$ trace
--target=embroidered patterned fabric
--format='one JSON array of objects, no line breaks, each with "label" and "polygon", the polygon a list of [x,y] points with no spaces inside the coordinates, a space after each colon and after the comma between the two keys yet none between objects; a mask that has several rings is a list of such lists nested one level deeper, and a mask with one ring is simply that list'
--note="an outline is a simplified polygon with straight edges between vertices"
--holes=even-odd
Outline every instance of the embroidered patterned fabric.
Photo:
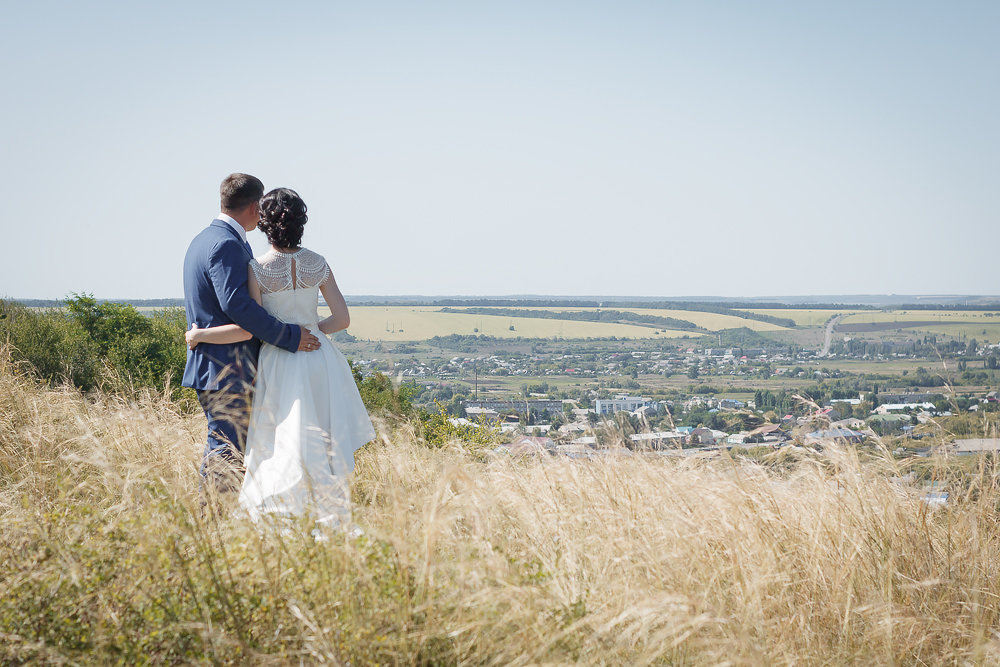
[{"label": "embroidered patterned fabric", "polygon": [[251,260],[250,265],[264,294],[296,289],[315,288],[321,286],[330,275],[330,269],[323,256],[308,249],[302,248],[293,253],[285,254],[270,250],[258,259]]}]

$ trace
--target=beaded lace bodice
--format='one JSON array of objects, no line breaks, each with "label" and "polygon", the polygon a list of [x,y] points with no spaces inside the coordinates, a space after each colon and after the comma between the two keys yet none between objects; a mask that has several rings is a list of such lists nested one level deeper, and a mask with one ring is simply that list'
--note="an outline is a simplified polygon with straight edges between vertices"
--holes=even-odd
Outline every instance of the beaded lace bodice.
[{"label": "beaded lace bodice", "polygon": [[324,257],[304,247],[293,253],[280,253],[272,249],[259,258],[252,260],[251,265],[260,286],[262,294],[294,289],[319,287],[331,273]]},{"label": "beaded lace bodice", "polygon": [[318,289],[330,276],[330,268],[322,256],[310,250],[303,248],[293,253],[285,254],[270,250],[259,258],[251,260],[250,264],[261,290],[263,307],[272,315],[286,323],[313,326],[317,321]]}]

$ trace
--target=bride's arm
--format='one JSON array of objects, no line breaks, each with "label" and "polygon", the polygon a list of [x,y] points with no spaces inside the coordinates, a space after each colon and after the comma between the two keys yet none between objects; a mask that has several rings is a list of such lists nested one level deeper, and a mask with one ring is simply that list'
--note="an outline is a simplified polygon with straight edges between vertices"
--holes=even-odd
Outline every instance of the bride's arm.
[{"label": "bride's arm", "polygon": [[331,312],[330,316],[319,322],[319,328],[325,334],[329,334],[346,329],[350,323],[350,316],[346,302],[332,274],[330,274],[327,280],[320,286],[320,290]]}]

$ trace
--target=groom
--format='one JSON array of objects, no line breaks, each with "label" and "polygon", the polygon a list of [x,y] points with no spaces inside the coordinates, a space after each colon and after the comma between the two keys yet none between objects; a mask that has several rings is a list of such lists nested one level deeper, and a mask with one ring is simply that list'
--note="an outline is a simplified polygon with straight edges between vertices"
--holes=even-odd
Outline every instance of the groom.
[{"label": "groom", "polygon": [[246,439],[260,340],[292,352],[319,349],[319,340],[303,327],[284,323],[271,316],[251,298],[248,289],[248,264],[252,257],[251,247],[246,240],[246,233],[255,229],[259,220],[259,201],[264,193],[263,182],[252,176],[235,172],[225,179],[220,189],[222,211],[191,243],[184,259],[184,287],[187,322],[202,328],[234,323],[256,336],[248,341],[229,344],[200,344],[188,353],[182,384],[195,389],[208,421],[208,436],[201,472],[208,482],[218,490],[230,488],[241,468],[242,449]]}]

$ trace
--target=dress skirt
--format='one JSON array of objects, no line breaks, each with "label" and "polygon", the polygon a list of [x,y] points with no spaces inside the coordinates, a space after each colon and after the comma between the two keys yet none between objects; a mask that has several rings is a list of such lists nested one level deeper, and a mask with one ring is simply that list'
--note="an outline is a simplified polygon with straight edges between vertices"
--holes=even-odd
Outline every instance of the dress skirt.
[{"label": "dress skirt", "polygon": [[375,432],[362,401],[346,358],[324,335],[320,334],[320,350],[294,353],[266,344],[261,347],[255,393],[245,453],[246,472],[239,499],[240,504],[255,521],[265,514],[310,517],[319,522],[336,524],[350,518],[349,474],[354,470],[354,451],[375,438]]}]

